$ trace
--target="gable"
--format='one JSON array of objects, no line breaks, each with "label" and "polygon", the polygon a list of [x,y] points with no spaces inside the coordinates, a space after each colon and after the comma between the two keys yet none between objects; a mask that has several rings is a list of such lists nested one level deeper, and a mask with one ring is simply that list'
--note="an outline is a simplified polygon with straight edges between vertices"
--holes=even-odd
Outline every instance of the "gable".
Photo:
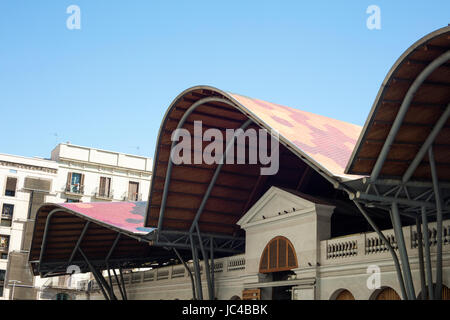
[{"label": "gable", "polygon": [[304,199],[299,196],[279,188],[272,186],[248,211],[237,223],[239,225],[244,228],[256,224],[283,219],[290,216],[315,210],[316,205],[314,202]]}]

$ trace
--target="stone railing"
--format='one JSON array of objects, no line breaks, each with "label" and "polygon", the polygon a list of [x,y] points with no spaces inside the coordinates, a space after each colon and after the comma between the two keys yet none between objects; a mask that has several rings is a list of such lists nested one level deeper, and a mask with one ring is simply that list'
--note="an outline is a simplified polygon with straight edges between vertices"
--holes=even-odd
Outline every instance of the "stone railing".
[{"label": "stone railing", "polygon": [[335,239],[327,240],[326,251],[326,255],[327,259],[331,259],[335,258],[342,257],[354,256],[358,254],[358,239],[352,237],[349,238],[341,239]]},{"label": "stone railing", "polygon": [[[374,255],[389,254],[387,247],[378,235],[374,232],[346,236],[322,241],[321,242],[321,259],[324,264],[334,261],[341,261],[342,259],[357,258],[369,258]],[[414,254],[418,245],[417,231],[415,225],[403,227],[403,232],[408,251]],[[450,220],[443,221],[443,231],[442,238],[445,251],[450,249]],[[429,234],[430,246],[434,247],[437,241],[436,234],[436,223],[429,223]],[[393,229],[390,230],[384,230],[383,233],[394,249],[398,249]]]},{"label": "stone railing", "polygon": [[[443,231],[442,235],[443,245],[445,245],[450,244],[450,221],[445,221],[443,224]],[[434,223],[431,228],[430,226],[429,228],[428,237],[429,235],[430,246],[435,246],[437,242],[437,230]],[[417,248],[418,246],[418,235],[416,230],[415,227],[413,231],[412,229],[411,240],[411,247],[413,248]],[[422,234],[422,242],[424,238]]]},{"label": "stone railing", "polygon": [[[188,273],[184,266],[180,264],[181,265],[176,265],[141,271],[123,273],[125,283],[132,283],[134,284],[143,282],[179,279],[189,277]],[[220,277],[227,274],[229,272],[235,272],[241,270],[245,270],[245,255],[238,255],[214,260],[214,272]],[[200,265],[202,274],[203,273],[204,267],[203,261]],[[193,273],[192,262],[189,266],[189,267]],[[116,282],[113,276],[113,284],[117,283]]]}]

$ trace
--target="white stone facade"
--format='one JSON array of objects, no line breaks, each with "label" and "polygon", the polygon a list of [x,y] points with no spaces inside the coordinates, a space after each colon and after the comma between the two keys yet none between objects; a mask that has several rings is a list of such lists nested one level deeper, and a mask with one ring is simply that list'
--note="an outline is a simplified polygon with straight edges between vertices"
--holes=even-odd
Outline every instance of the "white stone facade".
[{"label": "white stone facade", "polygon": [[[330,239],[330,220],[333,210],[332,206],[304,199],[299,196],[273,186],[241,219],[238,223],[246,232],[246,254],[215,260],[215,285],[217,298],[227,300],[236,296],[242,297],[242,290],[260,288],[262,299],[272,299],[270,288],[281,286],[290,288],[291,298],[301,300],[326,300],[333,299],[344,289],[349,290],[356,300],[375,299],[382,288],[389,287],[401,295],[391,255],[374,232],[351,235]],[[138,270],[125,276],[129,299],[192,299],[192,292],[190,278],[181,264],[143,272]],[[270,240],[281,235],[291,242],[295,249],[298,265],[287,279],[279,281],[272,281],[269,276],[259,272],[260,262],[263,251]],[[403,231],[408,250],[417,296],[420,291],[420,283],[416,233],[415,226],[404,226]],[[450,220],[445,220],[444,224],[443,267],[443,282],[445,286],[450,287]],[[435,224],[430,222],[432,263],[435,266],[436,240],[434,235]],[[367,284],[369,277],[379,268],[380,288],[372,287],[374,282]],[[103,299],[99,292],[92,292],[90,299]],[[394,240],[392,230],[382,231],[390,240]],[[206,279],[203,273],[202,280],[204,295],[207,291]]]}]

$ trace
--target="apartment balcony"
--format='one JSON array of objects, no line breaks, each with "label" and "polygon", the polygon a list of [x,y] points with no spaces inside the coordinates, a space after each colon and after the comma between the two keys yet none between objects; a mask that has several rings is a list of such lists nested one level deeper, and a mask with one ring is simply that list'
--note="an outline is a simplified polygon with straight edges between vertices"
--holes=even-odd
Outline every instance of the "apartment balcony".
[{"label": "apartment balcony", "polygon": [[95,191],[94,195],[96,199],[107,201],[112,201],[114,196],[114,190],[99,190],[99,188],[98,187]]},{"label": "apartment balcony", "polygon": [[124,201],[142,201],[142,194],[140,193],[133,193],[125,192],[122,197]]},{"label": "apartment balcony", "polygon": [[67,184],[65,189],[65,193],[72,196],[76,196],[80,197],[84,195],[84,185],[78,184]]}]

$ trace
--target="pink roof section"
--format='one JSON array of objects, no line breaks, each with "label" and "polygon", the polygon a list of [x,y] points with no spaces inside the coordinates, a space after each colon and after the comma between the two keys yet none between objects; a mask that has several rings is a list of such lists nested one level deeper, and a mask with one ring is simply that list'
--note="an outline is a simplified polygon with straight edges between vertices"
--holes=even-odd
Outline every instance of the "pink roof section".
[{"label": "pink roof section", "polygon": [[146,234],[155,229],[152,228],[144,228],[144,216],[147,202],[143,201],[141,202],[103,202],[81,203],[66,203],[59,205],[79,215],[83,216],[100,224],[105,224],[125,231],[132,234],[141,235]]},{"label": "pink roof section", "polygon": [[320,167],[335,176],[353,180],[359,178],[359,176],[345,174],[344,171],[363,127],[356,125],[304,111],[235,94],[230,93],[231,96],[263,122],[276,131],[289,142],[299,149],[302,153],[308,157]]}]

